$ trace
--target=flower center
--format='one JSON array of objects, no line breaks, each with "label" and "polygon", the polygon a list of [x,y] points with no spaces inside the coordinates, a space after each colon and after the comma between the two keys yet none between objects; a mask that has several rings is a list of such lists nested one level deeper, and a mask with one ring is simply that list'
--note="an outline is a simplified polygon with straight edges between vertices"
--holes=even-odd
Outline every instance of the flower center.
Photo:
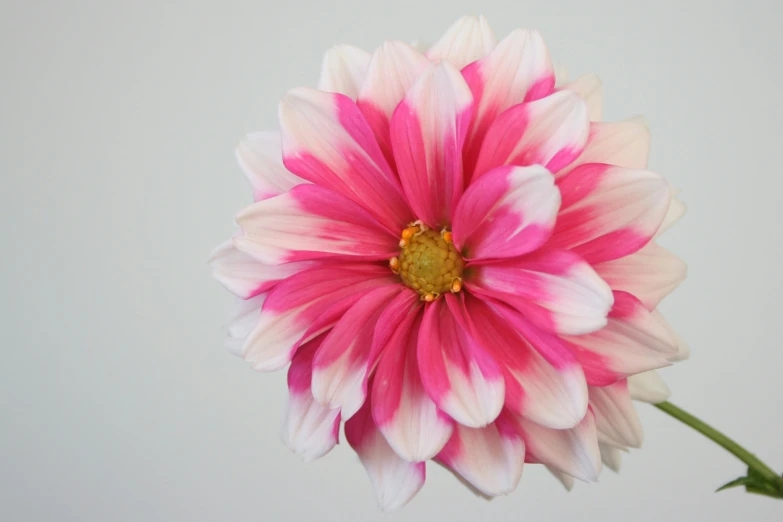
[{"label": "flower center", "polygon": [[416,290],[424,301],[431,302],[438,298],[441,294],[449,291],[457,293],[462,289],[462,275],[464,267],[464,262],[461,256],[454,246],[451,240],[451,233],[447,231],[436,232],[417,222],[403,231],[400,243],[402,250],[399,258],[390,259],[390,266],[394,272],[399,274],[403,283],[410,288]]}]

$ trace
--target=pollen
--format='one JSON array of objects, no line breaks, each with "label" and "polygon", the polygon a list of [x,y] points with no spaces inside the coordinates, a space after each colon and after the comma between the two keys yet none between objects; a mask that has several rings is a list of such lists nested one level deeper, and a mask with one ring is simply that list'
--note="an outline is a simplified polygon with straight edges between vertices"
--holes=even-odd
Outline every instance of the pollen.
[{"label": "pollen", "polygon": [[400,244],[402,250],[398,258],[393,258],[390,262],[391,269],[398,274],[405,285],[417,291],[424,302],[431,302],[438,298],[441,294],[449,292],[459,292],[462,288],[462,275],[464,268],[464,262],[461,256],[451,241],[451,233],[446,231],[439,232],[420,225],[415,225],[407,228],[402,232]]}]

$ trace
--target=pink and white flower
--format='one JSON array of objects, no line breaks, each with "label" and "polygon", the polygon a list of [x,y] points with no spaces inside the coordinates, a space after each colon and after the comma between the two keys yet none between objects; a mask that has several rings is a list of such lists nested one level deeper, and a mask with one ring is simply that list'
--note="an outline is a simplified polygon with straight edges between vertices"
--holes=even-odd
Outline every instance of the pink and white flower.
[{"label": "pink and white flower", "polygon": [[643,433],[631,398],[655,402],[665,399],[669,392],[654,371],[684,357],[684,346],[655,308],[685,277],[685,264],[653,240],[685,211],[667,181],[646,169],[650,136],[644,121],[601,122],[601,83],[593,74],[568,83],[558,79],[544,42],[537,31],[517,30],[498,42],[483,16],[459,19],[425,54],[400,41],[386,42],[372,54],[348,45],[333,47],[325,57],[318,89],[291,89],[279,105],[280,133],[252,133],[237,149],[237,157],[252,186],[255,203],[238,214],[239,232],[214,252],[213,275],[244,302],[229,330],[230,346],[260,372],[288,368],[290,399],[283,434],[284,443],[308,461],[326,454],[337,442],[342,421],[346,438],[362,460],[383,510],[401,507],[422,487],[429,459],[445,465],[484,496],[507,494],[516,488],[525,462],[544,464],[569,487],[575,479],[596,481],[603,463],[617,470],[620,451],[641,446]]}]

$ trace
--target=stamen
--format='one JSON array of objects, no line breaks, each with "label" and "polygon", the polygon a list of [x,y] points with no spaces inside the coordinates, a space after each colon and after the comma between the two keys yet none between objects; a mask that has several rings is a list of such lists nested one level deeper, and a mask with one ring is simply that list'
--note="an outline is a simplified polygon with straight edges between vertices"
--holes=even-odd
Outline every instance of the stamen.
[{"label": "stamen", "polygon": [[457,278],[452,281],[451,288],[451,292],[453,293],[457,293],[461,291],[462,287],[462,282],[461,278]]},{"label": "stamen", "polygon": [[448,243],[452,243],[452,233],[449,231],[444,229],[444,230],[440,232],[444,240]]},{"label": "stamen", "polygon": [[424,294],[421,299],[427,302],[433,302],[437,297],[438,296],[432,293],[426,293],[428,294]]},{"label": "stamen", "polygon": [[402,239],[405,240],[412,238],[415,234],[419,232],[419,228],[416,226],[410,226],[402,231]]},{"label": "stamen", "polygon": [[400,265],[398,257],[394,257],[389,260],[389,265],[391,269],[395,274],[399,274]]}]

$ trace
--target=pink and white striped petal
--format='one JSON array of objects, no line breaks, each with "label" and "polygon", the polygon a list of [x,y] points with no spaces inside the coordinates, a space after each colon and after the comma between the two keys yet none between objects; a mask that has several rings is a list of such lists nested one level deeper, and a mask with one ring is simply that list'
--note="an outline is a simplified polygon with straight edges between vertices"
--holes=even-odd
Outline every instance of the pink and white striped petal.
[{"label": "pink and white striped petal", "polygon": [[288,382],[289,396],[286,415],[281,437],[284,445],[299,455],[307,462],[320,458],[331,450],[338,442],[340,419],[340,410],[327,408],[315,400],[311,391],[312,367],[313,356],[323,340],[322,336],[302,345],[293,358],[288,374]]},{"label": "pink and white striped petal", "polygon": [[643,429],[640,420],[631,400],[627,382],[623,380],[608,386],[600,387],[589,386],[590,405],[596,416],[596,427],[599,441],[620,448],[640,448],[643,442]]},{"label": "pink and white striped petal", "polygon": [[510,107],[523,102],[537,100],[552,93],[555,81],[553,66],[547,49],[540,34],[536,31],[517,29],[504,38],[487,56],[465,67],[462,72],[475,100],[475,114],[471,124],[465,149],[466,180],[470,180],[470,174],[475,166],[480,148],[490,124],[499,114]]},{"label": "pink and white striped petal", "polygon": [[368,123],[355,103],[349,98],[340,94],[328,93],[306,88],[290,90],[280,103],[279,116],[282,138],[284,163],[290,171],[309,181],[339,192],[367,210],[390,231],[398,233],[413,217],[408,208],[395,175],[389,166]]},{"label": "pink and white striped petal", "polygon": [[228,290],[244,300],[271,290],[280,281],[315,265],[315,262],[304,261],[279,265],[268,265],[237,249],[232,240],[227,240],[214,250],[209,261],[213,277]]},{"label": "pink and white striped petal", "polygon": [[595,417],[592,411],[588,410],[584,418],[578,425],[571,429],[557,430],[545,427],[523,418],[517,420],[519,429],[526,446],[527,455],[526,462],[546,464],[546,466],[580,480],[591,482],[597,481],[602,468],[601,458],[597,435]]},{"label": "pink and white striped petal", "polygon": [[665,297],[683,282],[687,274],[687,265],[678,257],[654,242],[650,242],[638,251],[630,255],[594,265],[596,272],[615,290],[621,290],[632,294],[640,300],[649,310],[653,310],[661,301]]},{"label": "pink and white striped petal", "polygon": [[433,458],[443,447],[453,432],[454,421],[439,409],[425,391],[422,383],[417,360],[416,349],[421,319],[421,307],[417,294],[411,290],[400,294],[387,308],[378,320],[375,337],[376,350],[383,354],[375,371],[372,391],[373,417],[378,427],[398,456],[415,463]]},{"label": "pink and white striped petal", "polygon": [[356,300],[369,291],[381,286],[400,287],[399,283],[386,267],[343,263],[309,269],[294,275],[281,282],[267,295],[258,321],[247,337],[242,347],[242,355],[257,371],[277,371],[289,363],[301,338],[316,319],[333,305],[350,296],[355,296]]},{"label": "pink and white striped petal", "polygon": [[367,211],[344,196],[332,190],[315,185],[308,184],[296,187],[284,194],[255,203],[240,213],[236,218],[244,233],[233,240],[238,249],[265,263],[274,265],[315,259],[336,258],[363,260],[384,260],[395,256],[399,250],[397,237],[379,224]]},{"label": "pink and white striped petal", "polygon": [[453,67],[460,69],[490,53],[498,42],[488,22],[484,16],[464,16],[452,25],[446,32],[426,53],[427,57],[434,62],[448,61]]},{"label": "pink and white striped petal", "polygon": [[515,490],[520,480],[525,459],[525,445],[514,425],[514,421],[508,418],[511,414],[504,412],[491,424],[482,428],[471,428],[458,424],[448,442],[436,458],[457,473],[480,492],[491,497],[507,494]]},{"label": "pink and white striped petal", "polygon": [[333,47],[326,52],[322,62],[321,73],[318,83],[318,90],[343,94],[354,100],[356,99],[367,75],[370,62],[370,55],[367,51],[351,45],[341,44]]},{"label": "pink and white striped petal", "polygon": [[556,177],[561,177],[581,165],[592,163],[603,163],[625,168],[642,169],[647,167],[650,145],[650,131],[644,119],[638,117],[618,122],[591,122],[590,127],[589,138],[582,154],[568,166],[555,173]]},{"label": "pink and white striped petal", "polygon": [[669,388],[660,376],[658,372],[653,370],[653,371],[646,372],[631,376],[627,379],[629,392],[632,399],[655,404],[668,400],[672,393]]},{"label": "pink and white striped petal", "polygon": [[560,205],[560,194],[549,171],[540,166],[518,167],[505,166],[495,169],[470,185],[458,205],[453,220],[453,237],[455,245],[466,259],[473,260],[513,257],[529,253],[544,244],[551,234]]},{"label": "pink and white striped petal", "polygon": [[554,232],[549,242],[550,247],[567,249],[581,256],[591,264],[609,261],[633,254],[643,247],[652,239],[662,222],[669,206],[670,198],[667,182],[657,174],[646,170],[628,169],[602,164],[584,164],[558,180],[562,201]]},{"label": "pink and white striped petal", "polygon": [[589,130],[589,119],[586,105],[575,93],[568,91],[561,91],[536,101],[515,105],[500,114],[489,127],[479,153],[472,179],[476,179],[494,168],[504,165],[514,165],[523,166],[539,164],[554,172],[568,165],[581,154],[587,141]]},{"label": "pink and white striped petal", "polygon": [[288,171],[283,164],[281,139],[279,132],[256,132],[250,134],[237,145],[235,152],[240,167],[250,183],[252,188],[254,201],[258,201],[281,194],[300,184],[308,182]]},{"label": "pink and white striped petal", "polygon": [[314,357],[312,390],[316,400],[330,408],[341,408],[343,418],[348,419],[362,406],[367,395],[367,379],[370,371],[376,364],[378,355],[372,348],[372,341],[378,319],[385,308],[403,289],[402,285],[387,285],[369,291],[356,302],[338,321],[323,342]]},{"label": "pink and white striped petal", "polygon": [[431,62],[422,54],[406,43],[398,41],[388,41],[375,51],[370,62],[369,71],[357,99],[357,103],[373,131],[383,153],[389,163],[394,164],[390,134],[390,121],[394,111],[419,76],[429,67]]},{"label": "pink and white striped petal", "polygon": [[471,267],[472,275],[465,283],[467,288],[478,295],[496,298],[515,308],[537,326],[547,331],[562,334],[580,335],[595,331],[606,325],[608,314],[613,302],[611,289],[582,258],[565,250],[540,250],[526,256],[485,264],[479,264]]},{"label": "pink and white striped petal", "polygon": [[426,70],[414,84],[393,114],[391,121],[391,140],[396,166],[405,195],[415,215],[432,228],[439,228],[448,224],[463,192],[462,148],[473,108],[472,96],[459,71],[446,62]]},{"label": "pink and white striped petal", "polygon": [[603,99],[603,86],[599,77],[594,74],[589,74],[580,77],[562,87],[563,90],[568,90],[576,93],[583,99],[587,107],[590,120],[594,122],[602,119]]},{"label": "pink and white striped petal", "polygon": [[438,407],[459,423],[471,427],[483,427],[492,422],[499,414],[503,405],[505,388],[503,376],[497,364],[485,350],[468,332],[461,303],[452,295],[446,295],[444,299],[440,299],[426,306],[420,330],[417,349],[418,363],[424,388]]},{"label": "pink and white striped petal", "polygon": [[414,463],[403,459],[396,454],[374,423],[371,413],[371,403],[368,399],[357,413],[346,422],[344,428],[346,439],[359,456],[371,481],[379,506],[384,511],[393,511],[404,506],[418,493],[425,481],[425,462]]}]

